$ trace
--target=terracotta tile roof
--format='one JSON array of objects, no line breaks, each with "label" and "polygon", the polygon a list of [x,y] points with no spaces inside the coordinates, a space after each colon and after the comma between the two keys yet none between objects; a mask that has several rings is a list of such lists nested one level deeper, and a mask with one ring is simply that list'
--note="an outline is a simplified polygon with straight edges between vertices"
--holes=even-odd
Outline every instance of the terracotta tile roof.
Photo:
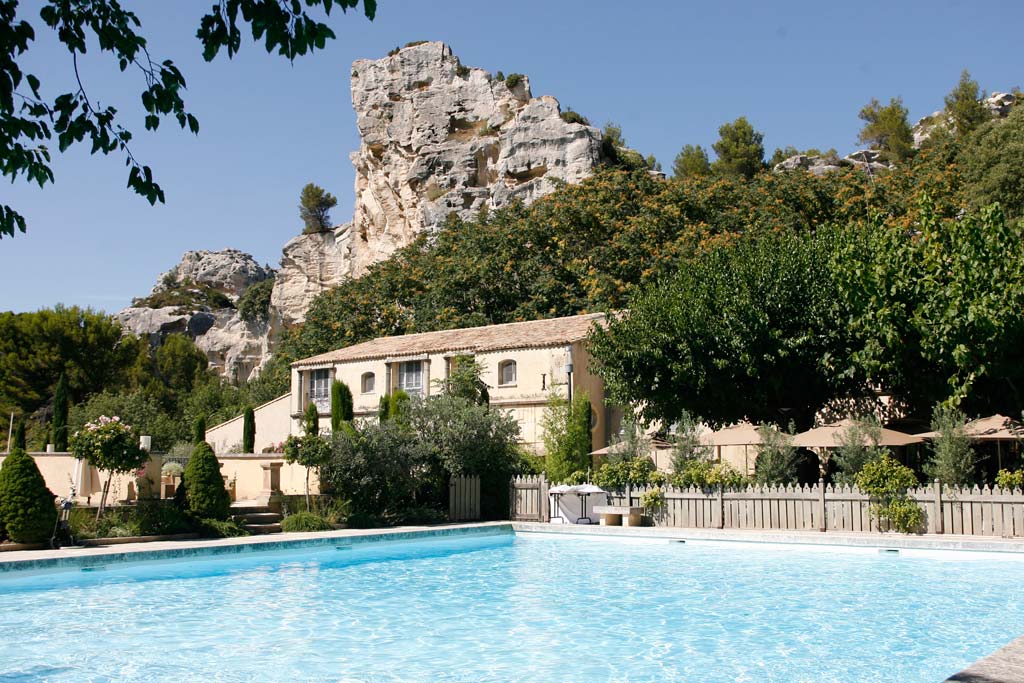
[{"label": "terracotta tile roof", "polygon": [[421,333],[379,338],[294,362],[293,367],[311,366],[329,363],[434,353],[455,352],[475,353],[508,349],[555,346],[585,339],[595,323],[600,323],[605,317],[602,312],[568,317]]}]

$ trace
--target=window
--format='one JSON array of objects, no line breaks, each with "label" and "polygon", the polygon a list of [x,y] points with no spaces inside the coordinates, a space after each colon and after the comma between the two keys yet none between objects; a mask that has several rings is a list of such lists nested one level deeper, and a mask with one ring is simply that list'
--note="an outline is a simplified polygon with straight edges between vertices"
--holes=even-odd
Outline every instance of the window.
[{"label": "window", "polygon": [[361,380],[361,392],[365,394],[375,392],[375,374],[371,372],[367,372],[362,375]]},{"label": "window", "polygon": [[398,364],[398,381],[397,388],[403,390],[410,395],[422,393],[423,376],[422,365],[422,361],[405,361]]},{"label": "window", "polygon": [[499,363],[498,369],[499,381],[499,386],[504,385],[510,385],[515,384],[517,380],[516,371],[516,362],[512,360],[506,360]]},{"label": "window", "polygon": [[326,369],[311,370],[310,377],[310,383],[309,396],[311,401],[315,403],[321,412],[326,412],[329,408],[329,398],[330,370]]}]

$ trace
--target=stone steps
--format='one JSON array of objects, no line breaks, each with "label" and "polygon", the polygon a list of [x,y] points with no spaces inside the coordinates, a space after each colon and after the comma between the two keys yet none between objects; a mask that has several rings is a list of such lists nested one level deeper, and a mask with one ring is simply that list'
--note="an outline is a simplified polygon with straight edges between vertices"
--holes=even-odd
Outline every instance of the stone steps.
[{"label": "stone steps", "polygon": [[249,533],[256,535],[279,533],[281,529],[280,523],[282,519],[282,514],[272,511],[268,506],[245,502],[233,504],[231,508],[232,519],[243,526]]}]

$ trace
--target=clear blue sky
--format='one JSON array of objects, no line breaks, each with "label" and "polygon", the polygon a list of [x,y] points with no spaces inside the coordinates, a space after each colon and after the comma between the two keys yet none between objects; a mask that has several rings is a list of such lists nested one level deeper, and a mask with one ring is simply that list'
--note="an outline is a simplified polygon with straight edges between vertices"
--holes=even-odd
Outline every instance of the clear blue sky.
[{"label": "clear blue sky", "polygon": [[[201,133],[195,137],[166,122],[156,134],[143,131],[138,95],[143,85],[135,74],[120,74],[108,56],[91,53],[79,65],[92,98],[117,106],[136,136],[133,153],[153,168],[167,195],[167,204],[153,207],[125,188],[126,172],[119,157],[90,157],[84,146],[54,158],[55,184],[40,190],[21,181],[6,187],[1,197],[28,217],[29,233],[0,241],[0,310],[27,311],[61,302],[115,311],[148,292],[159,274],[177,262],[184,250],[238,248],[276,267],[283,244],[300,230],[295,204],[305,182],[317,182],[340,198],[332,217],[340,224],[351,216],[353,172],[347,153],[359,146],[348,86],[351,61],[384,56],[389,49],[413,40],[445,40],[466,65],[529,74],[535,95],[551,94],[597,123],[618,122],[630,146],[657,157],[667,169],[682,144],[713,144],[720,124],[744,114],[763,133],[769,154],[777,146],[855,149],[859,108],[870,99],[902,96],[914,120],[936,110],[964,67],[990,92],[1024,84],[1024,58],[1017,45],[1024,9],[1020,0],[807,2],[544,0],[486,3],[463,0],[379,0],[378,18],[371,23],[360,13],[331,15],[337,38],[323,51],[290,64],[248,41],[236,59],[204,63],[194,33],[211,0],[121,1],[139,14],[153,55],[173,59],[188,79],[187,106],[200,119]],[[71,88],[71,61],[38,21],[38,0],[22,0],[19,13],[34,20],[39,36],[26,61],[51,93]]]}]

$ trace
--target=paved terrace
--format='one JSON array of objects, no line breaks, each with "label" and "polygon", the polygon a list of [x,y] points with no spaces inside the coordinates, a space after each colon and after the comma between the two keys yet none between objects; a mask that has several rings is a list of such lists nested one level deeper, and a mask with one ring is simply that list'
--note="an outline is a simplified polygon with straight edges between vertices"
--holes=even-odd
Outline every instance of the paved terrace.
[{"label": "paved terrace", "polygon": [[[875,547],[892,549],[1024,553],[1024,540],[969,536],[930,535],[908,536],[892,534],[779,531],[759,531],[646,527],[639,528],[518,522],[486,522],[480,523],[321,532],[280,534],[226,539],[166,541],[83,548],[35,551],[15,551],[0,553],[0,574],[21,570],[47,571],[86,567],[112,561],[144,561],[255,552],[269,552],[334,544],[410,540],[428,537],[515,531],[558,534],[581,534],[594,537],[613,537],[770,543],[797,545]],[[1024,683],[1024,635],[999,650],[949,678],[945,683]]]}]

